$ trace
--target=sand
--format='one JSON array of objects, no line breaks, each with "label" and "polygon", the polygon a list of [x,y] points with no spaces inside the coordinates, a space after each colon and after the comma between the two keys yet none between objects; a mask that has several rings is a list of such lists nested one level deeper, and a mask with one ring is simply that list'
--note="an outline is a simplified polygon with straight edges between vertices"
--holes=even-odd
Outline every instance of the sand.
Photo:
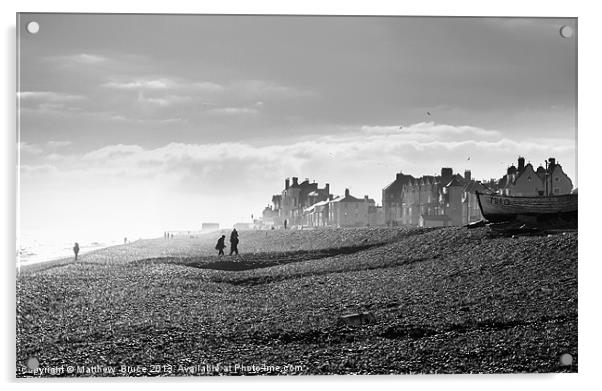
[{"label": "sand", "polygon": [[[489,238],[487,227],[470,230],[460,227],[439,229],[368,228],[303,231],[241,231],[240,257],[217,257],[213,248],[219,235],[213,234],[191,239],[155,239],[104,249],[82,256],[77,263],[69,260],[23,268],[17,278],[17,376],[131,376],[341,374],[577,372],[577,232],[514,238]],[[353,325],[341,323],[341,315],[362,312],[373,313],[374,323]],[[40,367],[34,372],[24,366],[28,359],[36,357]],[[568,352],[573,357],[572,365],[561,365],[560,356]]]}]

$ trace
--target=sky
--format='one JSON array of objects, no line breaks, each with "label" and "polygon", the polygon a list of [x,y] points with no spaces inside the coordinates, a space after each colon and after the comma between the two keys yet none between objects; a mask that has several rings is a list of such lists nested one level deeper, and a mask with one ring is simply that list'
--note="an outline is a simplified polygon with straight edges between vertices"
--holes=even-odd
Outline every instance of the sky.
[{"label": "sky", "polygon": [[[53,237],[104,236],[155,237],[167,230],[196,230],[204,222],[219,222],[224,226],[250,221],[282,190],[286,176],[330,184],[332,193],[341,194],[348,187],[354,196],[368,195],[380,203],[383,189],[399,171],[416,176],[437,174],[444,165],[462,173],[469,168],[476,179],[500,178],[520,154],[536,167],[554,156],[577,186],[576,148],[576,19],[281,16],[21,14],[19,29],[19,227],[23,233]],[[33,19],[41,25],[38,34],[29,34],[24,27]],[[558,32],[563,25],[574,27],[575,37],[565,38]]]}]

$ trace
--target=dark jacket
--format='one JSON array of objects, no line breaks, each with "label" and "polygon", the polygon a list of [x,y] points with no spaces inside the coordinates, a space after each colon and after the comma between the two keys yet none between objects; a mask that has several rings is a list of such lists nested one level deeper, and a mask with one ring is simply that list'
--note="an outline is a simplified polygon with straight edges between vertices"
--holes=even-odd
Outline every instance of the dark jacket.
[{"label": "dark jacket", "polygon": [[239,240],[237,231],[233,231],[231,234],[230,238],[230,242],[233,244],[238,244]]},{"label": "dark jacket", "polygon": [[225,248],[226,247],[224,241],[225,241],[225,237],[220,237],[218,240],[217,245],[216,243],[215,249],[220,250]]}]

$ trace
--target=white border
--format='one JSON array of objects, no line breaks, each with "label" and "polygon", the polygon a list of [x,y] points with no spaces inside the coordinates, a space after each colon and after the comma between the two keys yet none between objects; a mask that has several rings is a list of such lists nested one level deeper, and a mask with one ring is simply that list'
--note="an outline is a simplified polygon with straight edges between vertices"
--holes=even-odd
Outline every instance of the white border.
[{"label": "white border", "polygon": [[[559,1],[532,2],[512,0],[494,2],[455,0],[400,2],[342,0],[334,1],[305,0],[292,2],[259,0],[189,2],[174,0],[160,2],[142,1],[104,0],[100,2],[88,2],[72,0],[6,0],[1,3],[1,13],[4,36],[3,62],[4,89],[1,105],[6,123],[2,135],[2,214],[4,222],[0,238],[5,255],[3,260],[5,281],[3,290],[5,309],[2,325],[1,364],[4,382],[14,383],[15,363],[15,307],[14,282],[16,153],[15,148],[15,91],[16,87],[15,32],[15,12],[113,12],[136,13],[203,13],[397,15],[496,16],[579,17],[579,174],[580,178],[579,289],[579,374],[559,375],[431,376],[363,377],[315,377],[272,379],[197,379],[177,382],[178,386],[259,389],[271,388],[304,389],[321,385],[333,387],[364,388],[368,386],[429,389],[500,389],[531,387],[550,389],[570,389],[591,388],[595,381],[600,361],[600,319],[599,310],[600,284],[597,280],[601,277],[597,232],[600,203],[601,164],[598,157],[600,145],[600,71],[601,15],[594,6],[595,2]],[[28,382],[18,387],[61,389],[65,387],[82,387],[81,382],[62,383],[48,380],[42,383]],[[84,387],[103,390],[107,385],[95,379]],[[164,381],[152,384],[147,381],[145,387],[164,388]],[[112,386],[129,387],[132,381],[122,381]]]}]

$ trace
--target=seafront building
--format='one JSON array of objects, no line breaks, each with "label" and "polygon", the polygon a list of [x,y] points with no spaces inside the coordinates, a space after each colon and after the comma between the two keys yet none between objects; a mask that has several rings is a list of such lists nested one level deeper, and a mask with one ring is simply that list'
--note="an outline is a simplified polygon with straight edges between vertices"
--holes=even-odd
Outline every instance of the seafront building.
[{"label": "seafront building", "polygon": [[440,175],[426,175],[418,178],[398,173],[395,180],[383,189],[383,205],[385,217],[385,224],[389,226],[405,225],[418,226],[439,226],[460,225],[479,220],[481,216],[474,191],[487,192],[491,191],[481,183],[472,179],[470,170],[466,170],[463,176],[453,173],[453,169],[445,167],[440,170]]},{"label": "seafront building", "polygon": [[384,222],[384,214],[382,207],[376,206],[375,201],[366,195],[362,198],[357,198],[351,195],[349,189],[346,189],[343,197],[340,196],[334,199],[329,201],[328,220],[329,225],[339,227],[350,227],[371,226],[382,225]]},{"label": "seafront building", "polygon": [[382,201],[384,217],[384,224],[388,226],[393,226],[402,224],[402,208],[403,196],[402,191],[403,187],[411,181],[415,179],[413,176],[404,174],[400,172],[396,174],[396,179],[382,190]]},{"label": "seafront building", "polygon": [[375,201],[366,195],[362,198],[356,198],[350,194],[349,189],[345,189],[345,195],[335,197],[330,192],[330,186],[327,182],[321,189],[316,182],[310,182],[308,178],[300,184],[297,177],[285,178],[284,188],[281,194],[272,195],[272,204],[265,207],[262,214],[262,220],[261,227],[266,228],[309,228],[332,227],[351,227],[384,225],[384,216],[383,207],[376,205]]},{"label": "seafront building", "polygon": [[395,180],[382,189],[382,206],[378,206],[375,201],[366,195],[362,198],[354,197],[347,188],[343,196],[333,196],[330,192],[330,185],[326,184],[320,189],[315,181],[310,183],[309,178],[299,184],[298,177],[285,178],[285,186],[281,193],[272,196],[272,205],[267,205],[263,211],[260,227],[265,228],[301,228],[378,226],[419,226],[423,227],[463,225],[483,219],[475,192],[494,193],[516,196],[536,196],[570,194],[573,189],[572,182],[555,158],[550,158],[536,169],[529,163],[525,164],[525,157],[518,157],[517,166],[513,164],[507,168],[505,176],[497,180],[481,181],[473,179],[471,170],[465,170],[463,175],[453,172],[453,168],[443,167],[438,175],[425,175],[417,177],[400,172],[396,174]]},{"label": "seafront building", "polygon": [[506,175],[500,178],[498,193],[505,195],[520,196],[533,196],[556,195],[569,194],[573,189],[573,185],[571,180],[563,170],[561,165],[552,157],[545,162],[545,168],[541,165],[535,170],[529,161],[525,166],[525,161],[524,157],[518,157],[518,166],[511,165],[507,169]]},{"label": "seafront building", "polygon": [[268,206],[263,212],[264,216],[270,218],[273,227],[302,227],[307,219],[305,215],[305,210],[315,204],[332,199],[330,192],[330,186],[327,182],[321,189],[316,182],[310,182],[308,178],[299,184],[298,177],[292,177],[292,183],[290,178],[285,178],[284,188],[281,193],[272,197],[272,207]]}]

